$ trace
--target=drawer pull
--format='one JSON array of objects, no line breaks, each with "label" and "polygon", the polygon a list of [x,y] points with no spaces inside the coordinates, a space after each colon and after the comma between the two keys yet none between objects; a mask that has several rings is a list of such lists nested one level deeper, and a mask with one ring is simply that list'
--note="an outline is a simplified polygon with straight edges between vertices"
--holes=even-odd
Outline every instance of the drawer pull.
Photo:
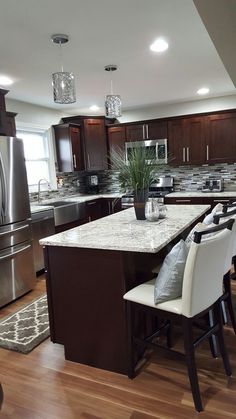
[{"label": "drawer pull", "polygon": [[94,202],[87,202],[87,205],[92,205],[96,204],[96,201],[92,201]]},{"label": "drawer pull", "polygon": [[214,199],[213,202],[219,202],[217,203],[225,202],[229,202],[229,199]]},{"label": "drawer pull", "polygon": [[179,202],[191,202],[191,199],[178,199],[177,198],[176,203]]}]

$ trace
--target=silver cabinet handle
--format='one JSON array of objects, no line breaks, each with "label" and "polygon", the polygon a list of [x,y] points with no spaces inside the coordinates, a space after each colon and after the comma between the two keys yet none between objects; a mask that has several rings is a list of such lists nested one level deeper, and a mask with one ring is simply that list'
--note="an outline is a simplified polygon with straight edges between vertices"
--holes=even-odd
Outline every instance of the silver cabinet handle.
[{"label": "silver cabinet handle", "polygon": [[143,124],[143,141],[145,138],[145,124]]},{"label": "silver cabinet handle", "polygon": [[208,162],[209,159],[209,145],[207,145],[206,148],[206,158]]},{"label": "silver cabinet handle", "polygon": [[88,166],[90,169],[90,158],[89,153],[87,153],[88,162]]},{"label": "silver cabinet handle", "polygon": [[185,162],[185,147],[183,147],[183,162]]},{"label": "silver cabinet handle", "polygon": [[149,139],[149,127],[147,123],[146,126],[146,138]]},{"label": "silver cabinet handle", "polygon": [[92,201],[94,202],[87,202],[87,205],[92,205],[96,204],[96,201]]},{"label": "silver cabinet handle", "polygon": [[108,201],[108,208],[109,216],[111,213],[111,208],[110,201]]},{"label": "silver cabinet handle", "polygon": [[224,202],[230,202],[230,200],[228,199],[214,199],[213,202],[221,202],[219,203]]},{"label": "silver cabinet handle", "polygon": [[191,199],[176,199],[176,203],[179,202],[191,202]]},{"label": "silver cabinet handle", "polygon": [[73,163],[75,169],[77,167],[76,156],[77,155],[73,154]]},{"label": "silver cabinet handle", "polygon": [[0,236],[2,236],[14,233],[18,231],[22,230],[26,228],[29,228],[29,225],[27,225],[11,230],[1,233],[0,232]]},{"label": "silver cabinet handle", "polygon": [[189,162],[189,147],[187,147],[187,162]]},{"label": "silver cabinet handle", "polygon": [[30,245],[25,246],[22,248],[14,252],[10,253],[7,254],[7,255],[0,257],[0,260],[3,260],[14,257],[17,254],[22,252],[31,247],[31,243]]}]

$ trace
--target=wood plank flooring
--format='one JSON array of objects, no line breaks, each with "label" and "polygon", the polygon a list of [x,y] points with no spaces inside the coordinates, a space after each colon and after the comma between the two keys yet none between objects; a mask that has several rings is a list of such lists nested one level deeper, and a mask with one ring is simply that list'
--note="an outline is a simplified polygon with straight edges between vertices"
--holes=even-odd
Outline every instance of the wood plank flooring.
[{"label": "wood plank flooring", "polygon": [[[26,355],[0,348],[0,379],[4,392],[4,402],[0,415],[1,419],[102,419],[149,419],[156,418],[167,419],[177,418],[186,419],[195,418],[199,415],[194,409],[184,361],[169,355],[154,354],[142,371],[134,380],[130,380],[125,376],[96,369],[64,360],[63,346],[51,343],[49,338],[30,353]],[[225,377],[221,359],[211,359],[207,343],[202,345],[197,352],[197,361],[200,386],[205,411],[199,414],[202,419],[236,418],[236,338],[230,327],[225,327],[226,340],[233,370],[233,377],[229,378]],[[19,300],[0,310],[0,319],[27,304],[45,292],[45,279],[41,276],[37,283],[36,289]],[[236,281],[233,289],[236,294]],[[180,341],[177,346],[182,346]]]}]

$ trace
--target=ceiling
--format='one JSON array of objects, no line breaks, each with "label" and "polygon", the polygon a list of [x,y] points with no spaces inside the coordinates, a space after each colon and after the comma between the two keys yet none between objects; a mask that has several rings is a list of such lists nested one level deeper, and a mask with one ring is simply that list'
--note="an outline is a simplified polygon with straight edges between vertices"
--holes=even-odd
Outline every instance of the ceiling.
[{"label": "ceiling", "polygon": [[[15,82],[9,88],[8,98],[19,100],[56,109],[72,114],[90,113],[89,107],[95,104],[101,107],[99,114],[103,113],[104,97],[110,91],[110,74],[104,71],[104,65],[117,64],[119,69],[113,73],[114,93],[121,94],[123,109],[131,109],[151,105],[199,99],[195,92],[205,85],[211,90],[207,97],[235,94],[232,72],[230,77],[219,55],[225,50],[224,45],[217,51],[217,38],[213,43],[197,11],[196,5],[203,16],[208,15],[204,22],[208,26],[210,15],[211,25],[211,36],[214,31],[214,13],[200,9],[205,0],[192,1],[188,0],[61,0],[8,0],[1,11],[0,17],[1,39],[6,41],[0,45],[0,73],[13,78]],[[51,34],[64,33],[70,35],[70,42],[62,47],[64,71],[73,71],[76,79],[77,103],[69,105],[58,105],[53,102],[51,80],[51,74],[60,70],[60,62],[59,47],[50,41]],[[149,46],[157,37],[163,37],[169,42],[169,49],[163,53],[154,53],[149,50]],[[227,16],[219,29],[224,33],[228,33]],[[233,4],[234,0],[220,0],[220,3]],[[232,54],[227,54],[229,62]]]}]

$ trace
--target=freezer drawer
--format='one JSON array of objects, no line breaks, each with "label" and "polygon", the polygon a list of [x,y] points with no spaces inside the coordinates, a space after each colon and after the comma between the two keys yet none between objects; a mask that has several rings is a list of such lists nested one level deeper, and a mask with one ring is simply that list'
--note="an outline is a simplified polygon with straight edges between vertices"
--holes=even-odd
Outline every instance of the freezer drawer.
[{"label": "freezer drawer", "polygon": [[14,246],[23,242],[32,240],[31,239],[31,221],[30,219],[21,222],[9,224],[9,225],[0,226],[0,251],[7,248],[7,247]]},{"label": "freezer drawer", "polygon": [[33,261],[33,254],[31,241],[28,241],[21,244],[8,248],[4,250],[0,251],[0,307],[14,300],[25,293],[34,288],[36,281],[34,270]]}]

